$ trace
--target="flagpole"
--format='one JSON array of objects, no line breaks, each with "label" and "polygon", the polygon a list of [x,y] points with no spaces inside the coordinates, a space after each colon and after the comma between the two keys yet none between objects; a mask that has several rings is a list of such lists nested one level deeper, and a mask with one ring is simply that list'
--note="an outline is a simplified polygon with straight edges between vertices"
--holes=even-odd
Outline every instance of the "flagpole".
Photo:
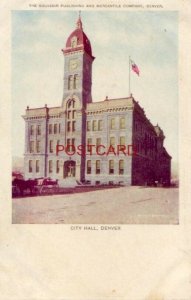
[{"label": "flagpole", "polygon": [[131,94],[130,83],[131,85],[130,74],[131,73],[130,66],[130,60],[131,62],[130,57],[129,55],[129,98]]}]

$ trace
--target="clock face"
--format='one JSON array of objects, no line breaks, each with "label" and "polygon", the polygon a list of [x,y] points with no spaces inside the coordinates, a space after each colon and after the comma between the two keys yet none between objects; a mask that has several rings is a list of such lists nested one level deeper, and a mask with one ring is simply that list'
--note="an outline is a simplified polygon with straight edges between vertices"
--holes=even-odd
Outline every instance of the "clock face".
[{"label": "clock face", "polygon": [[77,59],[73,59],[69,61],[69,70],[71,71],[77,69],[78,65],[78,60]]}]

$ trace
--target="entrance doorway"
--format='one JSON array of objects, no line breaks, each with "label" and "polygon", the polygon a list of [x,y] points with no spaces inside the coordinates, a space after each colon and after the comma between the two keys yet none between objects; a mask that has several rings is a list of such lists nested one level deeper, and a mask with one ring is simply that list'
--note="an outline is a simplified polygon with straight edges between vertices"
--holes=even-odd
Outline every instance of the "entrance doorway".
[{"label": "entrance doorway", "polygon": [[63,171],[63,178],[71,177],[75,177],[76,166],[76,162],[71,160],[67,161],[64,162]]}]

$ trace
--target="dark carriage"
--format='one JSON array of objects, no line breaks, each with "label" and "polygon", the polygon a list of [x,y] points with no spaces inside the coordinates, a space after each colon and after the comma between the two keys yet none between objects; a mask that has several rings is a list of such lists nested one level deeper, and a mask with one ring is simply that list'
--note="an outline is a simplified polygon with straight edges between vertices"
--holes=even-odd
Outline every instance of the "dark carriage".
[{"label": "dark carriage", "polygon": [[21,196],[21,197],[27,194],[33,195],[35,190],[35,187],[37,183],[36,179],[29,179],[27,180],[15,178],[12,182],[12,196]]},{"label": "dark carriage", "polygon": [[59,190],[58,180],[53,180],[50,178],[42,178],[23,180],[25,179],[19,179],[15,178],[12,182],[12,196],[14,197],[18,196],[22,197],[28,195],[43,195],[54,194],[58,192]]}]

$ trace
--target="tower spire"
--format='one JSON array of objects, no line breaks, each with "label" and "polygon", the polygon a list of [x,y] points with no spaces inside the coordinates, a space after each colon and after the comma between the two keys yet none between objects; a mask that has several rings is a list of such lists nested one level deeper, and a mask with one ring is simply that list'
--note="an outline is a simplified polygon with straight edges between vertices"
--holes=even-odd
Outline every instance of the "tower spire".
[{"label": "tower spire", "polygon": [[82,26],[81,15],[81,11],[79,11],[79,15],[78,20],[76,24],[77,24],[77,28],[82,30],[83,29]]}]

